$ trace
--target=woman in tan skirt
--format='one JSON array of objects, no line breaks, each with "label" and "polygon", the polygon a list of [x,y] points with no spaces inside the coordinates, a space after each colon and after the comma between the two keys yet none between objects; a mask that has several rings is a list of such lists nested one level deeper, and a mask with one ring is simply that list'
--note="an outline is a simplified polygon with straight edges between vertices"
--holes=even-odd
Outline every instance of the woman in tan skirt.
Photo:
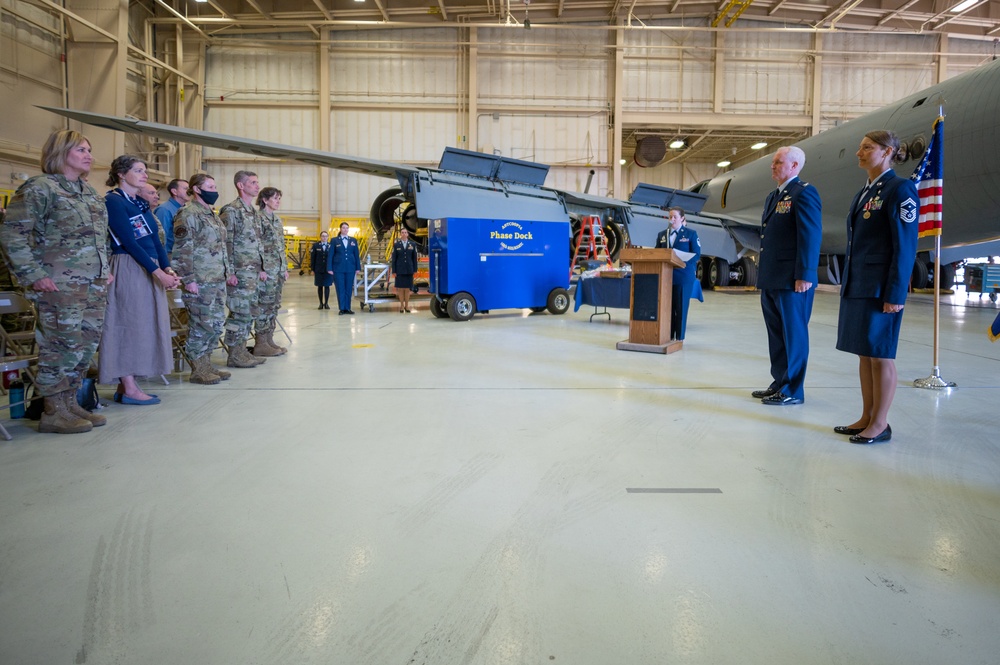
[{"label": "woman in tan skirt", "polygon": [[99,348],[100,384],[120,382],[114,397],[115,402],[131,405],[149,405],[159,403],[159,398],[144,392],[137,384],[134,376],[153,376],[168,373],[172,365],[169,313],[165,290],[178,287],[180,281],[169,266],[169,261],[158,236],[157,225],[147,202],[139,196],[140,188],[147,182],[146,165],[138,158],[127,154],[116,158],[112,163],[107,185],[114,188],[104,197],[108,212],[112,273],[116,276],[109,290],[104,327]]}]

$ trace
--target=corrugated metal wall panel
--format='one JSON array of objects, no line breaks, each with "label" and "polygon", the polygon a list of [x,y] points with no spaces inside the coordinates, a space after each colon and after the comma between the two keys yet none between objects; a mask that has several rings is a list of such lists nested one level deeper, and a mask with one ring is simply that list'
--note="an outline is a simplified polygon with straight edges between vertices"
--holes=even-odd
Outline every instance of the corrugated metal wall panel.
[{"label": "corrugated metal wall panel", "polygon": [[480,145],[476,148],[486,152],[497,152],[503,156],[551,164],[567,164],[582,165],[600,163],[607,160],[607,113],[598,113],[578,116],[570,115],[538,115],[506,114],[498,112],[495,120],[493,114],[481,114],[477,122]]},{"label": "corrugated metal wall panel", "polygon": [[632,111],[705,112],[712,110],[714,67],[712,61],[712,36],[707,32],[626,32],[623,68],[624,85],[623,108]]},{"label": "corrugated metal wall panel", "polygon": [[593,31],[535,31],[500,29],[481,29],[479,35],[479,57],[477,73],[479,88],[479,105],[490,109],[514,106],[518,108],[577,108],[584,107],[605,108],[607,101],[609,74],[609,51],[605,46],[606,35],[596,37]]},{"label": "corrugated metal wall panel", "polygon": [[315,51],[272,46],[257,48],[212,45],[207,49],[206,62],[206,99],[215,100],[221,97],[235,101],[283,101],[316,102],[318,98],[317,75],[317,56]]},{"label": "corrugated metal wall panel", "polygon": [[334,32],[331,36],[330,84],[332,101],[335,105],[363,104],[402,105],[408,104],[435,105],[456,105],[459,93],[457,44],[458,30],[442,28],[425,30],[367,31]]}]

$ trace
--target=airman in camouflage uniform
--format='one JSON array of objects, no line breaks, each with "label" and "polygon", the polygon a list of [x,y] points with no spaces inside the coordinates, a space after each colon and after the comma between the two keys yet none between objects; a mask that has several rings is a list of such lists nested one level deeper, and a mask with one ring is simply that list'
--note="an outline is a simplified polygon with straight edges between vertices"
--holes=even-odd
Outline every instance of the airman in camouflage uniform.
[{"label": "airman in camouflage uniform", "polygon": [[259,282],[267,279],[260,239],[259,221],[257,211],[253,204],[260,188],[257,176],[249,171],[238,171],[233,178],[240,196],[220,210],[220,216],[227,229],[226,247],[230,262],[235,271],[237,282],[227,288],[227,304],[230,311],[225,324],[225,343],[229,351],[228,367],[251,368],[266,361],[262,358],[256,358],[247,351],[246,344],[254,320],[259,313],[258,298]]},{"label": "airman in camouflage uniform", "polygon": [[39,353],[36,388],[45,399],[45,411],[39,425],[39,432],[75,433],[87,431],[106,422],[105,417],[82,410],[76,401],[76,390],[81,385],[99,342],[107,299],[107,284],[112,277],[109,270],[107,214],[103,199],[85,180],[93,161],[89,140],[76,131],[64,130],[51,134],[42,151],[42,175],[31,178],[17,190],[0,225],[0,244],[11,271],[37,308],[36,337]]},{"label": "airman in camouflage uniform", "polygon": [[265,187],[260,192],[257,201],[259,209],[260,235],[264,266],[268,279],[261,281],[258,293],[259,313],[255,320],[255,337],[254,356],[277,356],[286,353],[287,349],[276,344],[273,339],[277,314],[280,307],[282,286],[287,278],[287,269],[285,262],[284,230],[282,221],[274,212],[280,204],[281,191],[273,187]]},{"label": "airman in camouflage uniform", "polygon": [[226,250],[227,238],[226,228],[209,206],[218,199],[214,179],[204,174],[197,174],[190,179],[192,199],[178,211],[174,219],[174,234],[175,242],[172,255],[172,267],[184,285],[183,297],[188,314],[188,332],[185,349],[192,362],[192,373],[189,379],[192,383],[216,384],[230,376],[228,372],[212,366],[210,356],[223,333],[225,318],[226,286],[237,281]]}]

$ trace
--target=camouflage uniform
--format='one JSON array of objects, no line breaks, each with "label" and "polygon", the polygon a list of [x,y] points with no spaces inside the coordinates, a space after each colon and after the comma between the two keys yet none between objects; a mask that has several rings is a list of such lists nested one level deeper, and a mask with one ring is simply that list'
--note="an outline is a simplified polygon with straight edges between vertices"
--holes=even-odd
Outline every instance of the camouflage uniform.
[{"label": "camouflage uniform", "polygon": [[225,342],[228,347],[245,345],[255,318],[258,314],[258,303],[259,273],[265,268],[261,243],[258,214],[255,208],[247,205],[239,198],[220,209],[220,216],[226,227],[226,251],[239,283],[227,288],[227,304],[230,312],[225,324]]},{"label": "camouflage uniform", "polygon": [[255,331],[258,335],[263,334],[272,335],[276,326],[275,322],[280,303],[285,271],[285,250],[283,224],[280,217],[263,212],[259,213],[261,236],[261,245],[264,261],[264,269],[268,276],[267,280],[261,282],[258,291],[259,313],[255,320]]},{"label": "camouflage uniform", "polygon": [[[34,301],[37,309],[36,336],[39,351],[37,389],[44,397],[52,397],[75,388],[84,378],[99,342],[106,303],[109,271],[107,214],[103,198],[84,180],[70,181],[60,173],[32,177],[16,191],[0,228],[0,246],[17,281],[26,287],[26,296]],[[50,293],[33,290],[30,285],[46,277],[51,278],[58,290]]]},{"label": "camouflage uniform", "polygon": [[226,228],[212,210],[193,200],[180,209],[174,219],[174,231],[175,243],[172,254],[172,268],[185,284],[195,282],[200,290],[197,295],[184,290],[183,297],[188,313],[189,329],[185,347],[188,354],[193,360],[208,356],[218,344],[225,323],[226,280],[233,270],[226,251],[227,235]]}]

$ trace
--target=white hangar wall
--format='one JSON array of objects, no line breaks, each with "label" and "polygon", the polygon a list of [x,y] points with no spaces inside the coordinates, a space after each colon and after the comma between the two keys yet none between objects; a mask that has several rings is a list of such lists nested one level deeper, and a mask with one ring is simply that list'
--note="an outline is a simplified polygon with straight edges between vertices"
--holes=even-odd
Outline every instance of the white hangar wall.
[{"label": "white hangar wall", "polygon": [[[631,113],[663,131],[681,122],[739,124],[743,118],[806,119],[808,131],[820,131],[982,63],[993,55],[990,41],[923,35],[775,31],[772,25],[741,20],[739,30],[712,31],[699,24],[664,23],[633,30],[598,25],[532,30],[515,28],[329,29],[315,34],[273,33],[229,39],[218,34],[206,45],[189,29],[159,26],[154,55],[195,78],[184,82],[187,126],[410,164],[435,166],[445,145],[480,150],[550,164],[549,186],[582,191],[594,170],[590,192],[626,196],[639,181],[685,188],[718,172],[714,165],[672,157],[655,169],[621,168],[620,128]],[[69,62],[67,81],[59,54],[74,58],[72,35],[60,21],[25,0],[0,0],[0,75],[8,102],[0,119],[0,190],[16,186],[11,173],[37,173],[37,155],[47,135],[63,121],[33,109],[34,104],[88,103],[86,68]],[[183,146],[179,151],[201,156],[201,167],[217,176],[225,196],[232,195],[232,174],[248,167],[285,192],[284,213],[311,216],[367,216],[371,200],[394,181]],[[128,65],[105,77],[117,81],[123,112],[172,123],[180,87],[165,70],[145,67],[130,57]],[[110,131],[92,129],[98,154],[105,164],[117,149],[151,150],[153,146],[114,138]],[[180,159],[156,157],[166,176],[181,175]],[[143,12],[131,12],[130,34],[141,44]]]}]

